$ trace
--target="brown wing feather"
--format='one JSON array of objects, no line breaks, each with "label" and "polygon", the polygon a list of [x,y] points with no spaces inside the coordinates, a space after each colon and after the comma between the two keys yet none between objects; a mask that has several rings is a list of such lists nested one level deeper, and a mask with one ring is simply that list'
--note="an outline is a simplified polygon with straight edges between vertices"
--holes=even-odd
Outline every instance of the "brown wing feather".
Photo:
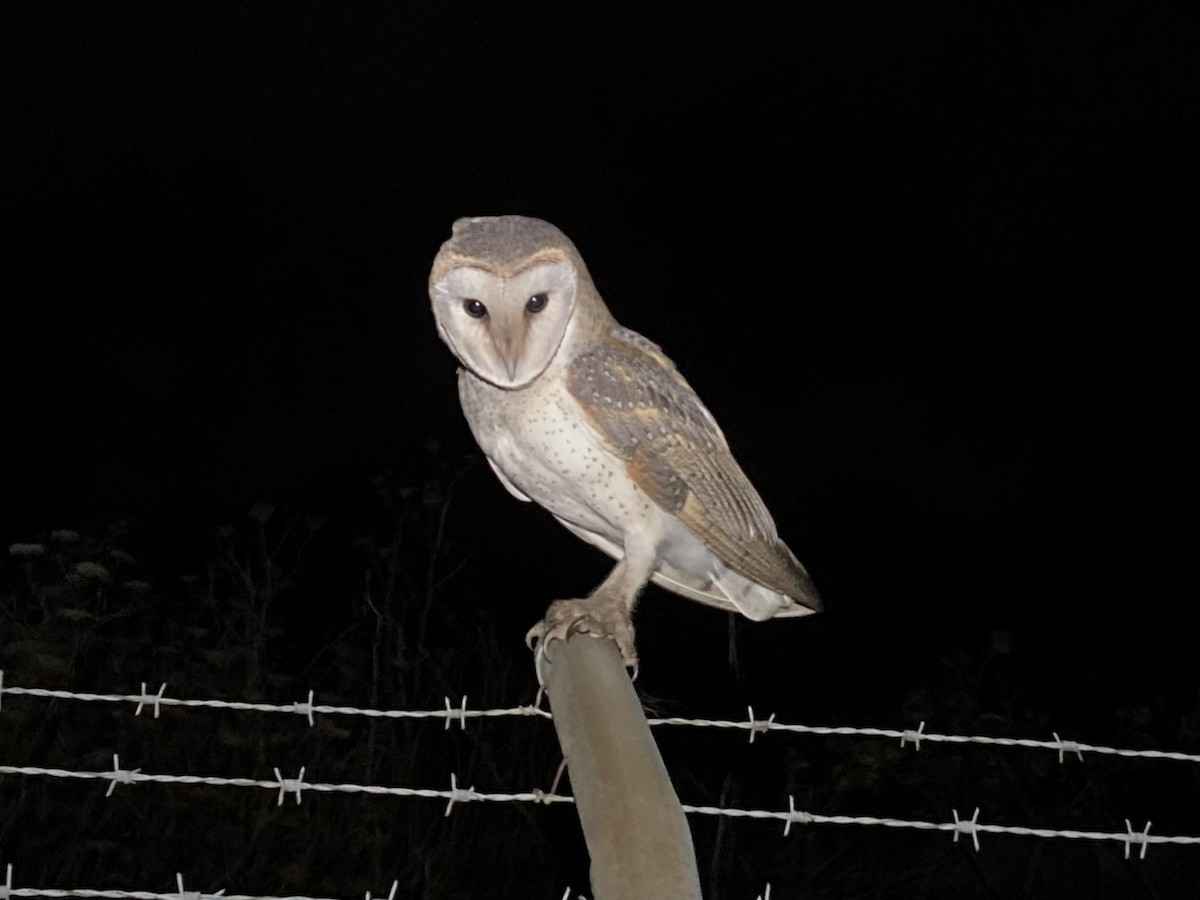
[{"label": "brown wing feather", "polygon": [[804,569],[778,537],[775,525],[760,497],[734,459],[715,420],[671,362],[656,345],[635,333],[619,327],[601,344],[576,358],[571,367],[567,385],[608,445],[625,460],[631,477],[653,500],[699,537],[725,565],[746,577],[817,609],[819,597]]}]

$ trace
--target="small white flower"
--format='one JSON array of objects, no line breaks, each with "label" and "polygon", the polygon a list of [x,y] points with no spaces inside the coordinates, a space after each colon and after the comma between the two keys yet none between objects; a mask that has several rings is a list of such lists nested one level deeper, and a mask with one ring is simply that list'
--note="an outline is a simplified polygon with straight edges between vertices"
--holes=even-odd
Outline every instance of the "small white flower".
[{"label": "small white flower", "polygon": [[254,503],[249,512],[250,517],[261,523],[264,523],[271,518],[275,510],[274,505],[264,502]]},{"label": "small white flower", "polygon": [[58,529],[53,531],[50,536],[51,540],[60,543],[78,543],[81,539],[80,535],[75,531],[68,529]]},{"label": "small white flower", "polygon": [[13,543],[8,549],[10,556],[33,557],[42,556],[45,551],[45,546],[41,544],[27,543]]},{"label": "small white flower", "polygon": [[102,566],[96,563],[89,561],[84,561],[77,563],[74,567],[74,572],[83,578],[104,581],[109,578],[109,571]]},{"label": "small white flower", "polygon": [[94,616],[89,611],[75,608],[61,608],[56,611],[56,615],[69,621],[81,621],[94,619]]}]

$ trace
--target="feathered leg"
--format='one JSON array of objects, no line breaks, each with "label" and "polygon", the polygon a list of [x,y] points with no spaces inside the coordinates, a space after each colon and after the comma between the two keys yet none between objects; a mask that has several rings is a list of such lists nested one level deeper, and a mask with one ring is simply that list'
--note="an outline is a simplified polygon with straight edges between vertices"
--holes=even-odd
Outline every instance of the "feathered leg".
[{"label": "feathered leg", "polygon": [[558,600],[551,604],[544,619],[531,628],[525,639],[531,647],[536,640],[566,639],[570,634],[577,632],[615,641],[625,664],[636,672],[638,663],[631,614],[638,595],[649,579],[657,564],[657,548],[654,543],[626,539],[626,555],[618,562],[603,583],[586,598]]}]

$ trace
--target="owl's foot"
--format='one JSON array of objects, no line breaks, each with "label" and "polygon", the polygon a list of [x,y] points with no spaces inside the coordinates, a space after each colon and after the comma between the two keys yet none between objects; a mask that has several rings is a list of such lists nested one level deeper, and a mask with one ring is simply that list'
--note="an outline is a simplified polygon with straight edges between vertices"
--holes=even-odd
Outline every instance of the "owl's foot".
[{"label": "owl's foot", "polygon": [[558,600],[551,604],[544,619],[533,626],[526,635],[526,644],[532,648],[537,640],[544,644],[552,639],[566,640],[571,634],[576,632],[599,638],[610,638],[615,642],[625,665],[633,670],[636,679],[638,660],[634,642],[634,630],[628,608],[622,601],[603,594],[599,594],[583,599]]}]

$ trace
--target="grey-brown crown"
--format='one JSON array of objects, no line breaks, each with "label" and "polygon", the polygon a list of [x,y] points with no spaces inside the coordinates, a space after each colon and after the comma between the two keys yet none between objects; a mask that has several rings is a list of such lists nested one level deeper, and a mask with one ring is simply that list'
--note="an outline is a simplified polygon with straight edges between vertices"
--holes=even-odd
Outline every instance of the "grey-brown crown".
[{"label": "grey-brown crown", "polygon": [[569,260],[582,273],[586,273],[586,267],[576,247],[566,235],[555,226],[543,220],[517,215],[460,218],[453,223],[451,237],[441,247],[434,261],[430,278],[431,285],[447,271],[457,266],[485,263],[488,270],[510,275],[516,268],[551,260]]}]

